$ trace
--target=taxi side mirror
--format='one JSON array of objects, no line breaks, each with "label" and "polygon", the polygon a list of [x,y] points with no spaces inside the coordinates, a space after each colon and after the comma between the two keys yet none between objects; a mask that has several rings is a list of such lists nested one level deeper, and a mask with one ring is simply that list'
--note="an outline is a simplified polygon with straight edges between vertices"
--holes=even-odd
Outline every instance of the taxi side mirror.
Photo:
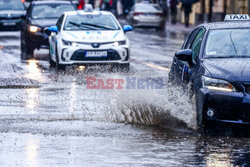
[{"label": "taxi side mirror", "polygon": [[123,28],[123,30],[125,33],[133,30],[133,27],[130,25],[124,25]]},{"label": "taxi side mirror", "polygon": [[176,53],[175,55],[179,60],[188,62],[190,66],[191,65],[192,66],[193,65],[192,58],[193,51],[190,49],[183,49],[185,50],[181,50],[177,52]]}]

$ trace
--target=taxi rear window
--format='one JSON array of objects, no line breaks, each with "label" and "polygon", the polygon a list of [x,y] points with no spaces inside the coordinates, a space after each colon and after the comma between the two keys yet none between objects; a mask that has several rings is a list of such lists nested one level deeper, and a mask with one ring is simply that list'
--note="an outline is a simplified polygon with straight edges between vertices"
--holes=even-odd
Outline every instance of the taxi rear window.
[{"label": "taxi rear window", "polygon": [[249,57],[250,59],[250,28],[245,28],[247,29],[228,29],[210,30],[207,40],[205,51],[205,58],[219,58],[240,57]]}]

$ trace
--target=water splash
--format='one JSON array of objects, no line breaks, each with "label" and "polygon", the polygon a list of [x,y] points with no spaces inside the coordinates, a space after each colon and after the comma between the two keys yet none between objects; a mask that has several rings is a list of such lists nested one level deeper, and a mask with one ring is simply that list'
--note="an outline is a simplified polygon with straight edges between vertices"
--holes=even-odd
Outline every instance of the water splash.
[{"label": "water splash", "polygon": [[185,127],[193,129],[197,129],[196,118],[196,114],[194,106],[194,103],[190,100],[188,96],[183,94],[183,92],[177,89],[172,87],[168,87],[167,89],[160,90],[123,90],[115,91],[111,99],[109,99],[109,105],[107,110],[109,114],[109,119],[114,120],[121,122],[135,124],[151,125],[156,126]]}]

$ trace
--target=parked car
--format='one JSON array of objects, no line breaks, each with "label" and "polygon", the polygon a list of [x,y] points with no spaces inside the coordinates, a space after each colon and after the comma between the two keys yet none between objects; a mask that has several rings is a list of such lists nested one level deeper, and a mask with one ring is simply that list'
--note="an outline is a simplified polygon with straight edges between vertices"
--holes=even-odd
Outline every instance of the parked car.
[{"label": "parked car", "polygon": [[136,3],[132,8],[127,17],[128,23],[135,27],[152,27],[156,28],[160,30],[164,30],[166,21],[164,13],[160,6],[156,4],[148,3]]}]

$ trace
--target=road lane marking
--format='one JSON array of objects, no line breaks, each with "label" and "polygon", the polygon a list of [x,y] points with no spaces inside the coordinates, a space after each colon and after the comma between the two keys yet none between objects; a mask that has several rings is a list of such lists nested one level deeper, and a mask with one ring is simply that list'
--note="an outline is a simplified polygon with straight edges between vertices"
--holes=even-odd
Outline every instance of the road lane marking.
[{"label": "road lane marking", "polygon": [[139,63],[143,64],[152,68],[166,71],[170,71],[170,68],[165,67],[153,64],[142,61],[140,61],[136,59],[132,58],[131,60],[132,60]]}]

